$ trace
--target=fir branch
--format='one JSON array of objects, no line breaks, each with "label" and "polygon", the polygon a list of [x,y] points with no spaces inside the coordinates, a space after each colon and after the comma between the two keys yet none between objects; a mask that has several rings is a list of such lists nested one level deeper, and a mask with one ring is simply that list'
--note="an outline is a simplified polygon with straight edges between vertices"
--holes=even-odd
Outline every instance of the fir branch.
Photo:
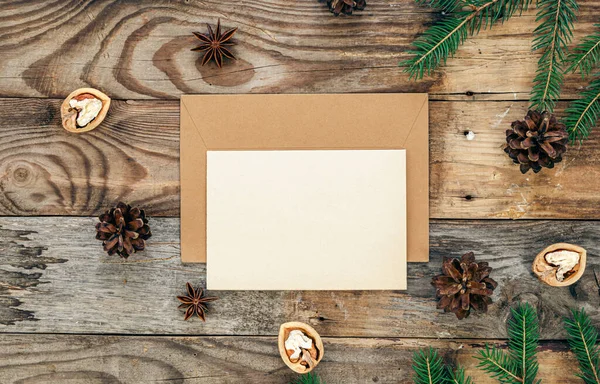
[{"label": "fir branch", "polygon": [[599,348],[596,344],[598,339],[598,332],[592,324],[590,319],[583,309],[579,311],[573,310],[571,318],[565,318],[564,323],[570,348],[577,358],[581,372],[577,375],[587,384],[600,384]]},{"label": "fir branch", "polygon": [[312,372],[310,372],[310,373],[302,375],[295,379],[291,384],[326,384],[325,382],[321,380],[319,376]]},{"label": "fir branch", "polygon": [[480,362],[478,366],[502,383],[507,384],[521,383],[526,384],[540,383],[536,380],[538,365],[536,356],[539,339],[539,322],[536,311],[528,304],[520,305],[516,308],[511,310],[511,317],[507,324],[507,328],[509,339],[508,345],[509,353],[507,354],[497,348],[486,345],[485,349],[479,352],[478,358]]},{"label": "fir branch", "polygon": [[[580,71],[583,77],[588,76],[600,60],[600,30],[585,37],[580,44],[579,43],[568,56],[567,61],[571,64],[568,70],[569,72]],[[594,24],[595,27],[600,29],[600,24]]]},{"label": "fir branch", "polygon": [[582,98],[573,101],[565,111],[566,116],[563,120],[567,127],[571,141],[573,142],[577,141],[581,142],[589,136],[591,130],[597,123],[600,118],[600,73],[596,75],[596,79],[591,82],[585,91],[582,92]]},{"label": "fir branch", "polygon": [[538,365],[536,355],[539,339],[539,323],[537,314],[533,308],[529,305],[521,305],[516,309],[511,310],[512,316],[508,321],[507,327],[509,338],[508,346],[511,356],[517,364],[517,372],[520,378],[526,383],[533,383],[537,375]]},{"label": "fir branch", "polygon": [[538,0],[538,9],[536,21],[542,21],[534,31],[533,51],[543,51],[542,55],[538,62],[538,68],[531,94],[531,104],[530,109],[545,110],[552,112],[559,96],[563,80],[563,73],[561,67],[566,59],[567,47],[571,40],[573,26],[578,8],[576,0]]},{"label": "fir branch", "polygon": [[414,370],[413,380],[415,384],[443,384],[447,381],[446,371],[442,359],[434,349],[430,347],[430,348],[423,350],[416,351],[413,357],[413,372]]},{"label": "fir branch", "polygon": [[[446,63],[447,58],[454,55],[460,45],[462,45],[468,36],[477,34],[483,28],[490,27],[499,20],[503,22],[508,19],[518,10],[526,9],[529,4],[530,0],[472,0],[468,3],[460,3],[462,9],[444,18],[424,32],[420,37],[413,42],[414,49],[408,52],[413,57],[400,63],[400,66],[405,67],[404,71],[409,73],[410,78],[421,79],[425,74],[429,75],[442,64]],[[447,2],[443,0],[429,0],[430,4],[445,6]],[[429,1],[423,0],[424,4]]]}]

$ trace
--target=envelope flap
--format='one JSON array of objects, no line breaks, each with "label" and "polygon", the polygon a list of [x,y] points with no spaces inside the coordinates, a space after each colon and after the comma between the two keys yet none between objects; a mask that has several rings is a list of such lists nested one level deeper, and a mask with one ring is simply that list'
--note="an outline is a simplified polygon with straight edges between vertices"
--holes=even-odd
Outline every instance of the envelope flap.
[{"label": "envelope flap", "polygon": [[[208,150],[204,141],[203,136],[199,128],[194,121],[194,116],[195,108],[192,102],[192,108],[188,107],[186,100],[190,97],[185,95],[181,97],[180,104],[180,138],[182,139],[180,145],[180,152],[183,152],[181,148],[192,145],[196,149],[200,144],[204,150]],[[198,119],[196,115],[196,120]]]},{"label": "envelope flap", "polygon": [[402,148],[427,98],[427,94],[328,94],[326,95],[284,95],[202,95],[186,96],[189,114],[196,124],[208,149],[336,149]]}]

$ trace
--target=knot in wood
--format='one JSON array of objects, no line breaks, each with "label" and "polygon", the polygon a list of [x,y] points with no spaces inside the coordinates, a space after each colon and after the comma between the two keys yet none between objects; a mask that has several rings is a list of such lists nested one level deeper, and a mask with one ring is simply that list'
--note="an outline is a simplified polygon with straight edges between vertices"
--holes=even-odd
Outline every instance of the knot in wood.
[{"label": "knot in wood", "polygon": [[14,170],[13,175],[14,178],[17,183],[23,183],[27,181],[30,177],[30,170],[24,167],[20,166]]}]

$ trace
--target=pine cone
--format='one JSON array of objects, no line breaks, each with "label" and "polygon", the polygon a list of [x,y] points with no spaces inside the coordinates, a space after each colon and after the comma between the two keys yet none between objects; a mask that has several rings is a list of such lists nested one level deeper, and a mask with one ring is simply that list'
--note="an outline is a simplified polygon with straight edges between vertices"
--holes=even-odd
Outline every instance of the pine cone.
[{"label": "pine cone", "polygon": [[366,6],[366,0],[326,0],[329,8],[331,12],[333,12],[335,16],[339,16],[342,13],[346,15],[351,15],[354,10],[363,10]]},{"label": "pine cone", "polygon": [[542,113],[530,110],[523,121],[516,121],[512,123],[512,129],[506,130],[506,139],[507,145],[504,150],[514,162],[516,164],[520,164],[520,169],[523,174],[527,173],[531,168],[536,174],[544,167],[549,168],[553,168],[554,164],[562,161],[562,156],[566,151],[566,146],[568,142],[568,133],[564,124],[558,122],[555,116],[546,111]]},{"label": "pine cone", "polygon": [[116,207],[99,216],[100,222],[96,224],[96,239],[103,241],[104,250],[110,255],[117,254],[124,258],[126,258],[135,252],[144,250],[145,246],[145,241],[152,236],[144,210],[137,208],[133,208],[129,205],[119,201]]},{"label": "pine cone", "polygon": [[487,312],[488,305],[492,303],[491,295],[498,284],[488,276],[492,269],[487,262],[476,263],[473,251],[463,255],[460,260],[455,258],[448,258],[444,257],[442,268],[443,274],[433,277],[432,284],[436,289],[436,296],[440,299],[437,305],[438,309],[444,309],[444,312],[454,312],[459,320],[469,316],[471,307],[482,312]]}]

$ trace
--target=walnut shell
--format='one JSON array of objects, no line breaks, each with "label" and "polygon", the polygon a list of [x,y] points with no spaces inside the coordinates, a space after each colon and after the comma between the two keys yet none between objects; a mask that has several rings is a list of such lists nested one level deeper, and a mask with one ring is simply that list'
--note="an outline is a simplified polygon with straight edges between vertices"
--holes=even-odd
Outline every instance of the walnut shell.
[{"label": "walnut shell", "polygon": [[[532,267],[532,270],[538,277],[541,281],[551,286],[559,287],[568,286],[574,283],[580,279],[584,272],[586,264],[586,256],[587,252],[584,248],[574,245],[566,243],[557,243],[546,248],[535,257]],[[558,267],[550,264],[546,260],[545,256],[550,253],[561,250],[570,251],[578,253],[580,257],[577,265],[570,270],[573,272],[566,276],[563,281],[559,281],[557,278]]]},{"label": "walnut shell", "polygon": [[[100,91],[93,88],[81,88],[71,92],[63,102],[61,106],[61,117],[63,128],[69,132],[78,133],[82,133],[90,131],[96,128],[105,118],[109,109],[111,100],[107,95]],[[69,103],[74,97],[90,94],[102,102],[102,107],[99,113],[93,120],[83,127],[78,127],[76,121],[79,112],[70,107]]]},{"label": "walnut shell", "polygon": [[[279,351],[282,359],[288,367],[297,373],[304,374],[311,372],[323,358],[324,350],[323,344],[321,338],[314,328],[304,323],[298,322],[289,322],[281,325],[279,333],[278,342]],[[311,358],[314,364],[312,366],[308,367],[302,364],[302,358],[295,362],[292,362],[289,357],[292,354],[285,349],[285,342],[292,330],[300,330],[313,341],[313,345],[311,349],[307,351]]]}]

